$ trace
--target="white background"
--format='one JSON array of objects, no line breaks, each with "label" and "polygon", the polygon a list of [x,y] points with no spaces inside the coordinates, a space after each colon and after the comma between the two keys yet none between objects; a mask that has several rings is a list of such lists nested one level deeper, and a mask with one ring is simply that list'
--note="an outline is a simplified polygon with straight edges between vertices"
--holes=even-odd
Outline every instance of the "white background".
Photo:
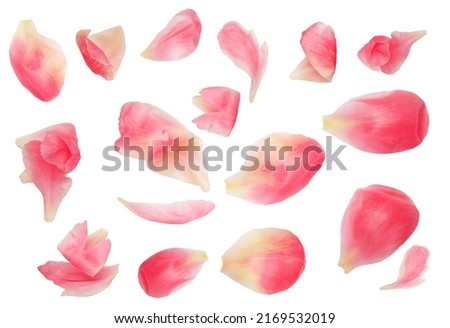
[{"label": "white background", "polygon": [[[445,326],[448,315],[450,265],[448,193],[449,49],[449,26],[444,1],[229,1],[26,1],[4,2],[0,5],[0,77],[1,95],[0,146],[2,157],[0,175],[1,201],[0,230],[0,327],[116,327],[112,315],[183,314],[241,314],[255,316],[257,312],[335,312],[334,327],[402,327]],[[204,145],[246,146],[272,132],[300,133],[315,138],[324,146],[327,134],[321,128],[321,117],[355,96],[394,89],[414,91],[426,101],[430,116],[430,129],[427,137],[419,148],[398,154],[374,155],[347,147],[340,157],[349,170],[321,170],[304,190],[282,203],[266,206],[252,204],[226,194],[223,179],[234,172],[219,171],[210,173],[211,191],[205,194],[197,187],[147,171],[139,173],[137,160],[131,160],[132,172],[103,172],[102,149],[118,139],[118,118],[121,106],[129,100],[151,103],[169,112],[204,140]],[[354,190],[371,184],[384,184],[403,190],[414,200],[421,213],[418,229],[399,250],[383,262],[358,268],[346,276],[338,265],[341,218]],[[298,235],[306,249],[307,263],[304,273],[291,289],[275,295],[261,295],[243,287],[219,272],[222,254],[246,231],[262,227],[284,227]],[[52,224],[44,222],[41,195],[32,184],[22,185],[18,177],[23,169],[21,152],[14,144],[15,138],[59,122],[72,122],[77,128],[82,159],[71,176],[74,183]],[[108,264],[120,263],[119,273],[110,287],[100,294],[88,298],[60,297],[62,289],[47,281],[36,268],[49,260],[64,260],[55,247],[74,225],[87,219],[90,232],[102,227],[108,230],[112,245]],[[59,97],[50,103],[42,103],[21,86],[10,67],[8,54],[9,44],[20,19],[32,18],[39,32],[59,42],[67,57],[68,67],[65,85]],[[166,298],[156,299],[147,296],[138,285],[137,272],[140,263],[156,252],[169,247],[185,247],[208,251],[209,260],[192,283]],[[266,41],[269,48],[268,68],[253,104],[247,103],[250,78],[221,53],[216,37],[223,24],[232,20],[254,30],[260,42]],[[337,71],[331,84],[323,84],[289,80],[289,74],[303,57],[299,42],[301,32],[319,20],[334,27],[338,45]],[[140,53],[176,13],[187,8],[195,9],[202,21],[203,31],[198,49],[188,58],[175,62],[153,62],[140,57]],[[75,33],[81,29],[103,30],[121,24],[126,34],[127,50],[116,80],[108,82],[93,74],[86,66],[75,43]],[[191,98],[203,88],[216,85],[228,86],[241,91],[242,99],[237,123],[230,137],[225,138],[198,130],[191,120],[202,113],[191,104]],[[415,44],[401,70],[392,76],[368,70],[357,58],[356,52],[374,35],[426,29],[428,34]],[[146,221],[132,214],[115,199],[119,196],[131,201],[162,203],[190,199],[207,199],[216,202],[216,209],[207,217],[183,226],[168,226]],[[424,245],[432,252],[424,285],[408,290],[380,291],[379,286],[395,281],[404,253],[413,245]],[[242,162],[236,155],[233,171],[237,171]],[[343,143],[334,137],[335,147]]]}]

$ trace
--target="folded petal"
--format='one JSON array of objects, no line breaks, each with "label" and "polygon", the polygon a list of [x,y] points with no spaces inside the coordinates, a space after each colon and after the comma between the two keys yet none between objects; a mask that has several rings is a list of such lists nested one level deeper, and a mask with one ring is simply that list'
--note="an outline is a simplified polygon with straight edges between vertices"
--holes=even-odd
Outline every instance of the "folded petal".
[{"label": "folded petal", "polygon": [[321,22],[317,22],[304,31],[301,38],[300,43],[304,52],[305,52],[306,57],[296,68],[291,74],[291,78],[316,82],[331,82],[332,79],[335,72],[337,57],[336,40],[333,29],[329,26]]},{"label": "folded petal", "polygon": [[427,108],[423,100],[414,93],[401,90],[369,94],[352,99],[344,104],[332,114],[323,117],[323,126],[324,130],[336,136],[343,141],[363,151],[374,153],[394,153],[414,148],[422,142],[428,132],[429,118]]},{"label": "folded petal", "polygon": [[193,97],[193,104],[206,113],[193,120],[199,129],[206,130],[224,136],[229,136],[235,124],[237,117],[240,100],[240,93],[232,89],[225,87],[211,87],[200,90],[200,96]]},{"label": "folded petal", "polygon": [[222,267],[221,271],[232,279],[248,288],[260,293],[267,294],[277,293],[288,289],[296,282],[302,273],[306,263],[304,250],[300,241],[297,236],[288,230],[273,228],[267,228],[253,230],[248,232],[239,239],[222,257]]},{"label": "folded petal", "polygon": [[346,273],[359,266],[379,262],[391,255],[408,239],[415,230],[419,221],[419,212],[414,203],[404,192],[390,187],[378,185],[373,185],[357,190],[350,201],[343,218],[341,228],[341,253],[339,263]]},{"label": "folded petal", "polygon": [[264,204],[270,204],[282,201],[290,197],[298,192],[306,186],[320,168],[324,160],[324,152],[319,143],[312,139],[301,135],[282,133],[274,133],[260,140],[253,145],[248,147],[243,153],[246,160],[243,166],[241,166],[241,171],[225,180],[227,193],[255,203]]},{"label": "folded petal", "polygon": [[410,288],[419,285],[425,281],[420,277],[427,271],[428,267],[429,252],[427,248],[420,246],[412,246],[407,252],[404,257],[403,262],[401,266],[399,276],[396,282],[388,285],[386,285],[380,288],[382,290],[404,288]]},{"label": "folded petal", "polygon": [[171,248],[159,252],[151,256],[140,265],[138,276],[139,282],[141,287],[147,295],[158,298],[167,296],[188,284],[197,276],[202,266],[208,259],[205,252],[196,250],[180,248]]},{"label": "folded petal", "polygon": [[390,59],[391,54],[390,51],[390,38],[383,36],[375,36],[364,46],[359,50],[358,55],[359,59],[369,68],[373,70],[381,70],[381,66],[387,63]]},{"label": "folded petal", "polygon": [[245,71],[251,77],[251,86],[249,99],[251,103],[254,99],[262,78],[266,70],[268,55],[268,49],[265,41],[260,48],[256,37],[253,31],[247,31],[238,22],[229,22],[222,28],[218,35],[218,40],[220,47],[224,54],[230,58],[236,66]]},{"label": "folded petal", "polygon": [[9,53],[12,67],[17,77],[23,86],[31,92],[34,96],[43,101],[50,101],[58,96],[63,86],[66,69],[66,59],[60,47],[55,41],[43,36],[37,32],[32,20],[21,20],[16,32],[11,42]]},{"label": "folded petal", "polygon": [[126,46],[124,33],[121,26],[118,26],[90,35],[91,30],[80,30],[76,36],[76,43],[87,65],[92,72],[101,76],[107,80],[113,80],[116,75],[125,53]]},{"label": "folded petal", "polygon": [[169,61],[178,60],[187,57],[195,51],[199,43],[202,28],[200,20],[195,11],[191,9],[187,9],[180,12],[173,17],[162,31],[155,38],[141,55],[145,58],[158,61]]}]

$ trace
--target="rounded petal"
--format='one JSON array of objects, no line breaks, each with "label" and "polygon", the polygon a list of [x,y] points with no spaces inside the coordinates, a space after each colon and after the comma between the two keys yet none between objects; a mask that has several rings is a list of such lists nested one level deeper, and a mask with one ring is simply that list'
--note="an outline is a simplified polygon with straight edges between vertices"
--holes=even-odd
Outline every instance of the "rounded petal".
[{"label": "rounded petal", "polygon": [[364,46],[359,50],[358,55],[359,59],[369,68],[373,70],[380,70],[380,66],[386,64],[389,60],[391,55],[390,52],[390,39],[385,36],[375,36]]}]

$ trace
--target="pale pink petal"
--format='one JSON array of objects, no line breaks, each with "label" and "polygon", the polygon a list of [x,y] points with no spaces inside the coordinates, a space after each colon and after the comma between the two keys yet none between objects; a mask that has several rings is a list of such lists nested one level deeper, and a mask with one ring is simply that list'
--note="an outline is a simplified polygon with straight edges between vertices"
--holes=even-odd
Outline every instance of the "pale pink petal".
[{"label": "pale pink petal", "polygon": [[400,270],[399,276],[396,282],[391,284],[386,285],[380,288],[382,290],[404,288],[410,288],[419,285],[425,281],[420,277],[427,271],[428,267],[429,252],[427,248],[420,246],[412,246],[407,252],[404,257]]},{"label": "pale pink petal", "polygon": [[11,42],[9,53],[12,67],[17,77],[23,86],[31,92],[34,96],[43,101],[50,101],[58,96],[63,86],[66,69],[66,59],[59,45],[54,41],[39,34],[36,29],[32,20],[21,20],[16,32]]},{"label": "pale pink petal", "polygon": [[230,58],[236,66],[245,71],[251,77],[251,85],[249,99],[251,103],[254,99],[257,91],[266,69],[268,56],[268,49],[265,41],[260,48],[256,37],[253,31],[247,31],[238,22],[229,22],[222,28],[218,35],[218,40],[220,47],[224,54]]},{"label": "pale pink petal", "polygon": [[171,19],[167,25],[155,38],[141,55],[145,58],[158,61],[169,61],[178,60],[187,57],[195,51],[199,43],[202,28],[200,20],[195,11],[191,9],[187,9],[180,12]]},{"label": "pale pink petal", "polygon": [[383,36],[375,36],[364,46],[359,50],[358,55],[359,59],[369,68],[373,70],[381,70],[380,66],[386,64],[390,59],[391,54],[390,51],[390,38]]},{"label": "pale pink petal", "polygon": [[171,248],[159,252],[153,255],[143,262],[139,268],[138,278],[141,287],[147,295],[158,298],[167,296],[183,287],[193,280],[197,276],[203,265],[208,259],[205,252],[196,250],[180,248]]},{"label": "pale pink petal", "polygon": [[91,30],[80,30],[76,36],[76,42],[85,62],[92,72],[101,76],[107,80],[113,80],[119,68],[125,53],[126,46],[124,33],[121,26],[118,26],[90,35]]},{"label": "pale pink petal", "polygon": [[224,136],[229,136],[235,124],[237,117],[240,100],[240,93],[232,89],[225,87],[211,87],[200,90],[200,96],[193,97],[193,104],[206,113],[193,120],[199,129],[206,130]]}]

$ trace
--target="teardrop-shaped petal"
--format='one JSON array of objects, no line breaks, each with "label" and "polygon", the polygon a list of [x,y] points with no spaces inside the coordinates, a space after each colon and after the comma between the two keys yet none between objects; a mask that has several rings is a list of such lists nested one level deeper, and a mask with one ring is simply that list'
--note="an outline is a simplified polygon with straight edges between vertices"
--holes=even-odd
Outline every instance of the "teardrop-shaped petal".
[{"label": "teardrop-shaped petal", "polygon": [[241,166],[241,171],[230,177],[225,180],[227,193],[255,203],[264,204],[270,204],[282,201],[290,197],[298,192],[306,186],[321,167],[324,160],[324,151],[318,142],[310,138],[300,135],[281,133],[274,133],[258,141],[252,146],[247,147],[247,149],[243,150],[246,160],[243,166]]},{"label": "teardrop-shaped petal", "polygon": [[158,298],[167,296],[188,284],[197,276],[202,266],[208,259],[204,251],[180,248],[171,248],[159,252],[151,256],[140,265],[138,276],[139,282],[141,287],[147,295]]},{"label": "teardrop-shaped petal", "polygon": [[191,9],[187,9],[180,12],[173,17],[162,31],[155,38],[141,55],[145,58],[158,61],[169,61],[178,60],[187,57],[195,51],[199,43],[202,28],[200,20],[195,11]]},{"label": "teardrop-shaped petal", "polygon": [[245,71],[251,77],[251,86],[250,90],[249,101],[253,102],[257,91],[267,66],[268,52],[267,44],[264,42],[260,48],[256,37],[253,31],[247,31],[238,22],[229,22],[222,28],[218,35],[218,40],[220,47],[224,54],[230,58],[236,66]]},{"label": "teardrop-shaped petal", "polygon": [[64,288],[63,296],[90,296],[99,293],[109,286],[118,272],[118,265],[103,267],[96,275],[92,277],[80,271],[70,263],[64,262],[49,261],[46,263],[38,267],[38,269],[44,276],[44,277],[60,287]]},{"label": "teardrop-shaped petal", "polygon": [[429,252],[427,248],[420,246],[412,246],[407,252],[404,257],[400,270],[399,276],[396,282],[384,286],[380,288],[381,290],[394,289],[405,288],[409,288],[414,287],[423,283],[425,279],[422,279],[421,276],[427,271],[428,267]]},{"label": "teardrop-shaped petal", "polygon": [[356,148],[370,153],[392,153],[404,151],[418,146],[424,139],[428,131],[429,119],[427,108],[423,100],[414,93],[401,90],[382,92],[365,95],[350,100],[337,109],[334,113],[323,118],[323,129]]},{"label": "teardrop-shaped petal", "polygon": [[237,117],[240,100],[240,94],[238,91],[225,87],[211,87],[200,90],[200,96],[193,97],[193,104],[206,113],[193,120],[199,129],[206,130],[224,136],[229,136],[235,124]]},{"label": "teardrop-shaped petal", "polygon": [[306,56],[291,74],[290,77],[293,79],[304,80],[316,82],[331,82],[336,68],[337,55],[336,42],[334,31],[331,27],[321,22],[317,22],[304,31],[301,38],[300,43]]},{"label": "teardrop-shaped petal", "polygon": [[65,77],[66,67],[66,60],[61,48],[56,42],[38,33],[32,20],[22,20],[19,24],[16,32],[11,42],[9,53],[12,67],[17,77],[23,86],[31,92],[34,96],[43,101],[50,101],[58,96],[63,86]]},{"label": "teardrop-shaped petal", "polygon": [[76,35],[76,42],[85,62],[91,71],[101,76],[107,80],[113,80],[119,68],[125,53],[126,46],[124,33],[121,26],[118,26],[90,35],[91,30],[80,30]]},{"label": "teardrop-shaped petal", "polygon": [[350,201],[343,218],[341,228],[341,253],[339,263],[346,273],[359,266],[379,262],[391,255],[408,239],[415,230],[419,221],[419,212],[412,200],[404,192],[390,187],[378,185],[373,185],[357,190]]},{"label": "teardrop-shaped petal", "polygon": [[221,271],[232,279],[245,286],[257,292],[265,294],[271,294],[280,292],[288,289],[296,282],[302,273],[306,263],[304,250],[302,244],[296,235],[287,230],[275,228],[263,228],[249,231],[245,234],[229,249],[225,253],[222,257],[222,267]]},{"label": "teardrop-shaped petal", "polygon": [[213,210],[215,206],[213,202],[201,200],[194,200],[182,201],[165,204],[143,203],[129,202],[121,198],[117,199],[128,208],[133,213],[147,220],[163,223],[172,224],[184,224],[200,218],[208,214]]}]

